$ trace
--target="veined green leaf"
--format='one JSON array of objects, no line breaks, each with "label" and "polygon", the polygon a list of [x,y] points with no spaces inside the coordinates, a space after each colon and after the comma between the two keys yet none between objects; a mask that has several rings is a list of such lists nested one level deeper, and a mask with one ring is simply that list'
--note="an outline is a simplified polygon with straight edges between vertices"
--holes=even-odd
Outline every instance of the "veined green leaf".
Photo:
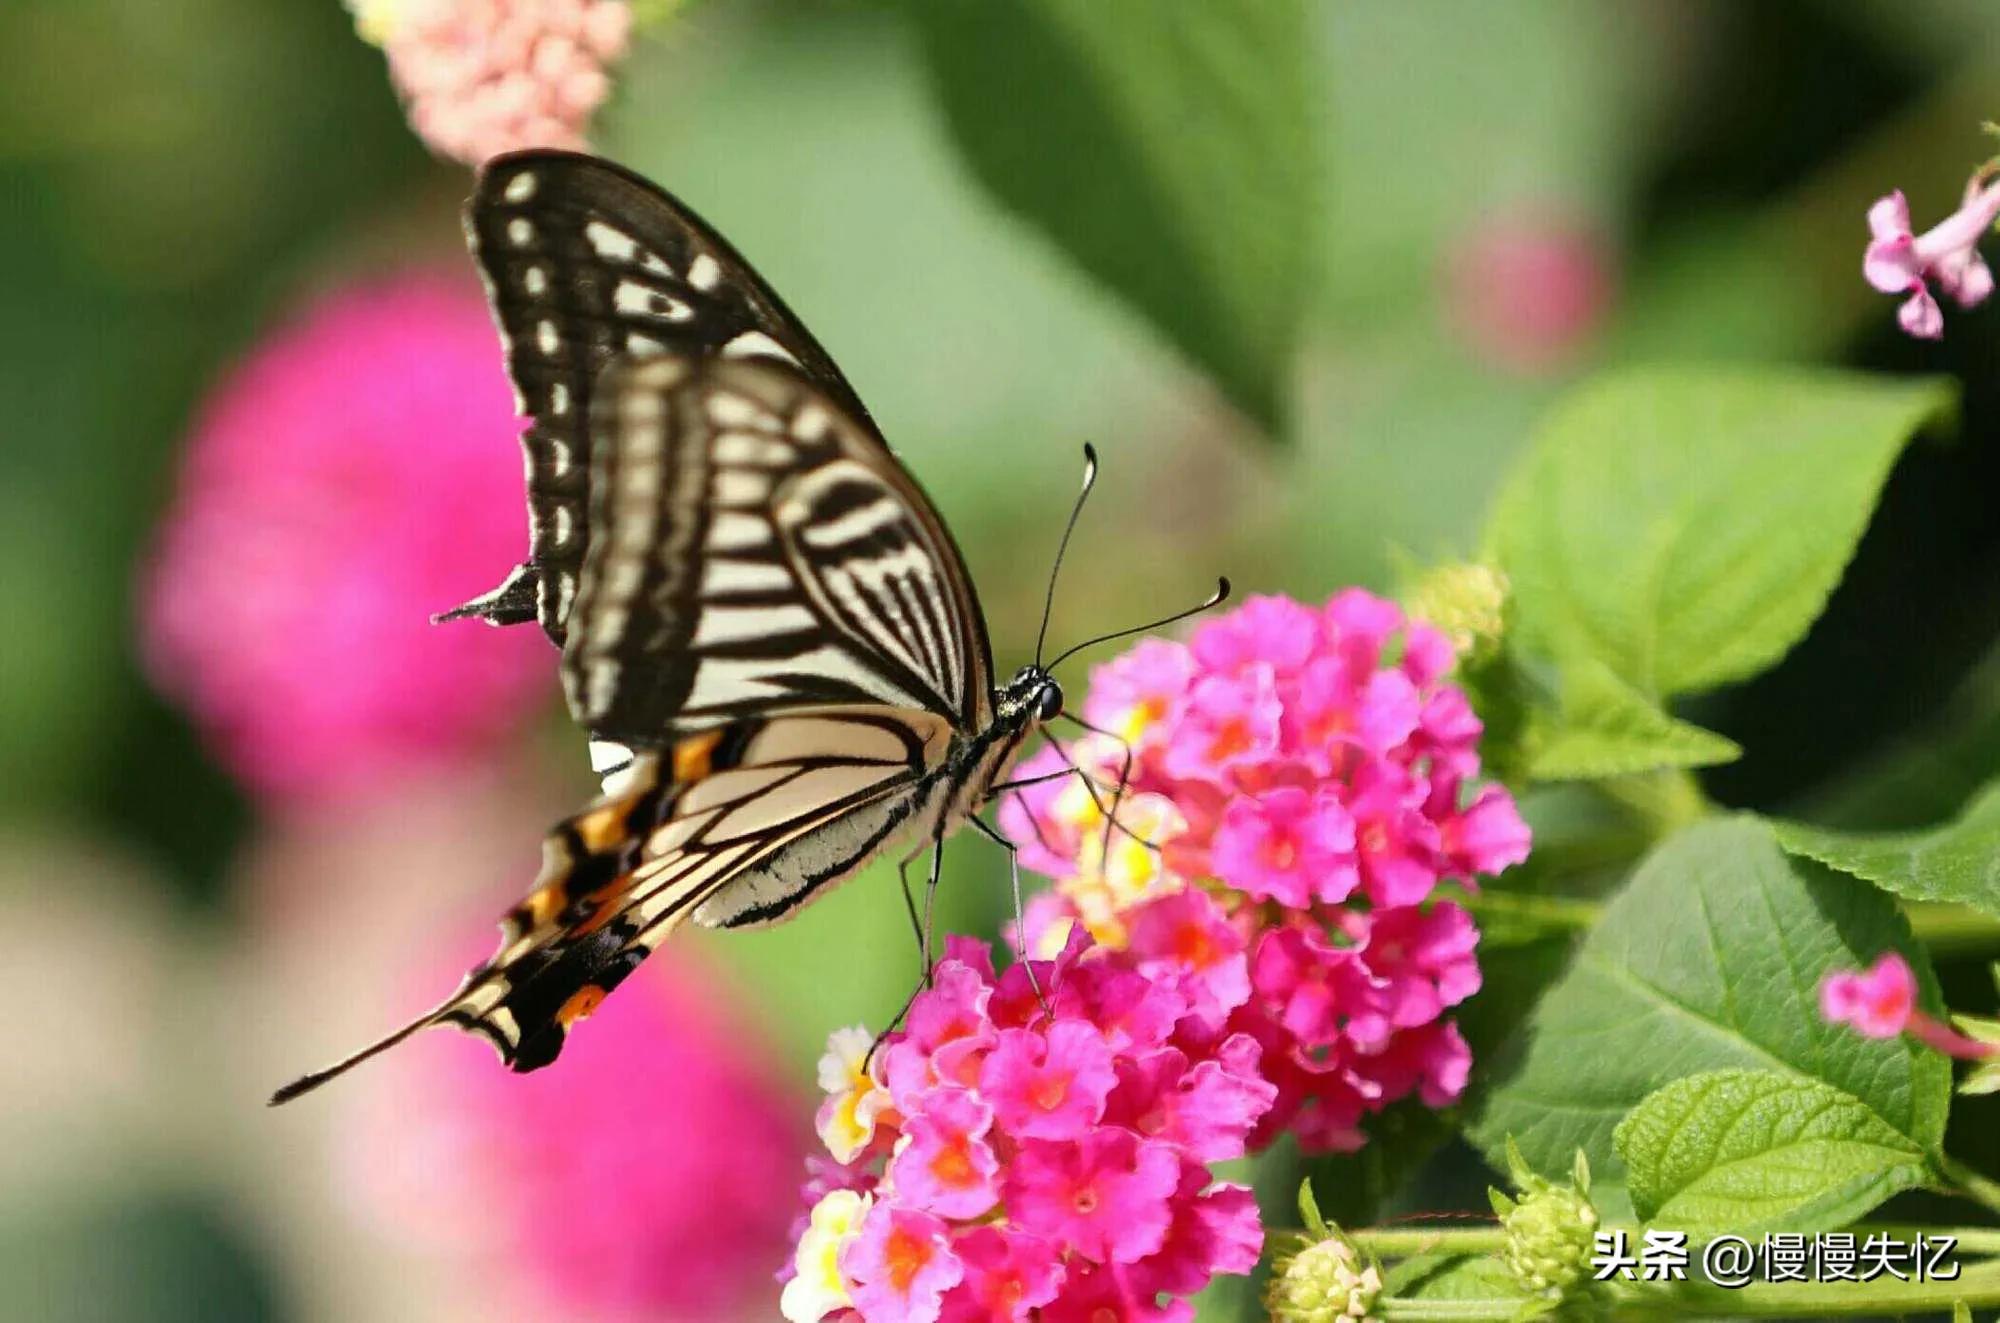
[{"label": "veined green leaf", "polygon": [[1776,824],[1777,838],[1786,850],[1874,883],[1908,899],[1961,903],[2000,918],[2000,782],[1977,794],[1954,821],[1931,830],[1887,833],[1842,832],[1795,823]]},{"label": "veined green leaf", "polygon": [[1908,437],[1949,408],[1953,396],[1943,383],[1798,369],[1684,368],[1621,369],[1584,384],[1556,407],[1498,497],[1488,535],[1490,550],[1511,579],[1519,626],[1531,643],[1563,663],[1582,658],[1602,662],[1639,693],[1663,699],[1747,678],[1775,663],[1804,633],[1822,609],[1865,527],[1887,473]]},{"label": "veined green leaf", "polygon": [[1857,1097],[1819,1081],[1767,1071],[1731,1070],[1705,1073],[1672,1082],[1645,1098],[1615,1129],[1615,1146],[1625,1163],[1635,1211],[1645,1220],[1700,1236],[1728,1232],[1745,1235],[1774,1230],[1810,1232],[1836,1228],[1863,1217],[1891,1195],[1927,1183],[1934,1175],[1922,1148]]}]

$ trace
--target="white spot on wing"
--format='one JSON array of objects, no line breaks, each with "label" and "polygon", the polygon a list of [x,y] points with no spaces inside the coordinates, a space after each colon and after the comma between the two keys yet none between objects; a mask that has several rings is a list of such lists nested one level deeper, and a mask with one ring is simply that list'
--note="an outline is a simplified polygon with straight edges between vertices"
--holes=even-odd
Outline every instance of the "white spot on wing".
[{"label": "white spot on wing", "polygon": [[566,414],[570,407],[570,394],[567,384],[555,381],[550,388],[550,411],[553,416],[561,416]]},{"label": "white spot on wing", "polygon": [[711,517],[707,540],[707,548],[713,552],[739,551],[764,547],[770,542],[771,535],[767,525],[755,516],[729,511],[717,511]]},{"label": "white spot on wing", "polygon": [[507,239],[516,247],[525,248],[534,241],[534,227],[526,218],[515,217],[509,221],[507,227]]},{"label": "white spot on wing", "polygon": [[633,237],[599,220],[592,220],[585,225],[584,232],[585,238],[599,256],[607,259],[629,261],[634,260],[639,252],[639,246]]},{"label": "white spot on wing", "polygon": [[530,171],[523,171],[509,180],[503,191],[503,196],[506,201],[512,203],[523,203],[533,196],[538,183],[537,175]]},{"label": "white spot on wing", "polygon": [[698,253],[690,264],[688,275],[689,283],[698,289],[707,290],[715,288],[721,281],[723,273],[719,263],[707,253]]},{"label": "white spot on wing", "polygon": [[722,357],[758,357],[775,358],[798,366],[797,357],[768,335],[760,331],[749,331],[741,334],[724,344],[720,351]]},{"label": "white spot on wing", "polygon": [[816,627],[817,619],[808,608],[797,604],[779,607],[709,607],[702,610],[692,642],[696,649],[809,630]]},{"label": "white spot on wing", "polygon": [[706,403],[706,411],[711,421],[722,427],[752,427],[771,432],[780,431],[782,426],[779,418],[748,398],[727,391],[717,391],[710,395]]},{"label": "white spot on wing", "polygon": [[713,493],[715,504],[723,506],[752,506],[760,504],[768,498],[771,484],[767,478],[757,473],[740,469],[728,469],[717,473],[714,480]]},{"label": "white spot on wing", "polygon": [[793,576],[783,565],[767,561],[712,557],[707,559],[703,567],[701,591],[704,596],[714,597],[740,593],[784,591],[795,587]]},{"label": "white spot on wing", "polygon": [[560,346],[560,338],[555,322],[550,319],[543,319],[537,324],[537,347],[544,356],[554,356]]},{"label": "white spot on wing", "polygon": [[674,322],[685,322],[693,319],[694,313],[691,307],[680,301],[634,281],[620,281],[614,292],[614,308],[620,313],[631,316],[642,316]]},{"label": "white spot on wing", "polygon": [[525,290],[531,297],[540,297],[547,289],[548,279],[546,270],[538,265],[525,269],[523,280]]}]

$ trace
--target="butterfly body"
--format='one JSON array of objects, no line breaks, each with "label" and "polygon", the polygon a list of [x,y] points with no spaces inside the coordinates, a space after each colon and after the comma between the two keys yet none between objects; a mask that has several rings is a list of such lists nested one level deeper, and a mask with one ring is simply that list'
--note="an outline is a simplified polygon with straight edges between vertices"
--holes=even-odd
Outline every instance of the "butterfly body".
[{"label": "butterfly body", "polygon": [[506,625],[536,622],[556,645],[570,714],[609,758],[602,796],[547,835],[537,884],[503,919],[500,947],[439,1007],[343,1061],[282,1088],[272,1101],[288,1100],[434,1023],[486,1036],[513,1070],[533,1070],[554,1060],[568,1034],[681,922],[734,929],[779,921],[901,843],[937,844],[981,810],[1035,728],[1062,712],[1062,690],[1038,664],[996,685],[984,621],[960,552],[928,498],[894,456],[832,361],[749,266],[686,208],[626,170],[584,155],[528,151],[489,163],[468,206],[467,226],[525,414],[531,554],[498,588],[448,614]]}]

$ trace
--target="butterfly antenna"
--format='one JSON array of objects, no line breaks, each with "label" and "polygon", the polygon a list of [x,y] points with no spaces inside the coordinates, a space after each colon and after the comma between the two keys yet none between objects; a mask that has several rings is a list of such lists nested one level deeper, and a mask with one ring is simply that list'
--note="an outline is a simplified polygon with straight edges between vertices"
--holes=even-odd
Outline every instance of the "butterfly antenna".
[{"label": "butterfly antenna", "polygon": [[1047,585],[1043,615],[1038,633],[1035,655],[1037,668],[1041,668],[1041,659],[1048,629],[1057,580],[1071,536],[1085,502],[1091,491],[1097,475],[1098,462],[1094,448],[1086,442],[1083,447],[1086,462],[1081,489],[1072,508],[1065,526]]},{"label": "butterfly antenna", "polygon": [[1151,631],[1212,609],[1227,599],[1232,591],[1230,581],[1225,577],[1219,577],[1216,591],[1202,603],[1154,621],[1091,638],[1075,645],[1061,653],[1047,664],[1047,669],[1052,670],[1067,658],[1089,647],[1135,634]]}]

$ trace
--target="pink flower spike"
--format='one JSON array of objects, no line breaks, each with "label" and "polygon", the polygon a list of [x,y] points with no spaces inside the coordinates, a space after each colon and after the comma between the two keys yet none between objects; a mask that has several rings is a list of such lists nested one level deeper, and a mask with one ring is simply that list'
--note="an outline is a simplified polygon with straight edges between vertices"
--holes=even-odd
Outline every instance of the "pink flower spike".
[{"label": "pink flower spike", "polygon": [[1959,208],[1922,235],[1912,234],[1907,203],[1899,190],[1878,200],[1867,213],[1871,239],[1864,254],[1863,275],[1870,285],[1885,293],[1908,294],[1897,315],[1904,332],[1918,338],[1935,339],[1942,335],[1942,314],[1929,288],[1933,282],[1964,309],[1978,305],[1993,293],[1993,275],[1976,247],[2000,214],[2000,184],[1984,166],[1969,179]]},{"label": "pink flower spike", "polygon": [[979,1083],[1002,1127],[1013,1137],[1070,1141],[1085,1136],[1102,1117],[1105,1101],[1116,1081],[1111,1051],[1098,1031],[1088,1023],[1059,1020],[1044,1034],[1025,1029],[1002,1030],[998,1043],[984,1064]]},{"label": "pink flower spike", "polygon": [[1911,968],[1900,955],[1890,951],[1864,972],[1839,972],[1828,974],[1820,984],[1821,1015],[1830,1022],[1847,1024],[1864,1037],[1879,1039],[1895,1038],[1907,1029],[1914,1012],[1917,988]]},{"label": "pink flower spike", "polygon": [[1023,1144],[1008,1175],[1007,1206],[1020,1227],[1034,1233],[1071,1244],[1080,1255],[1101,1263],[1133,1263],[1159,1250],[1171,1221],[1171,1200],[1180,1179],[1180,1161],[1169,1146],[1139,1140],[1130,1130],[1104,1128],[1090,1133],[1077,1143],[1030,1142]]},{"label": "pink flower spike", "polygon": [[1351,895],[1359,880],[1353,856],[1356,827],[1331,785],[1311,794],[1299,787],[1281,786],[1257,796],[1239,796],[1231,800],[1215,833],[1212,849],[1213,866],[1221,880],[1255,898],[1273,900],[1291,909],[1305,909],[1315,901],[1337,904]]},{"label": "pink flower spike", "polygon": [[993,1110],[966,1089],[942,1088],[928,1094],[923,1110],[907,1119],[903,1132],[906,1140],[889,1165],[890,1182],[900,1203],[953,1219],[977,1218],[991,1208],[998,1198],[997,1158],[985,1139],[993,1121]]},{"label": "pink flower spike", "polygon": [[942,1297],[963,1276],[963,1266],[949,1244],[946,1223],[931,1215],[888,1203],[877,1203],[864,1219],[858,1237],[841,1253],[840,1266],[852,1281],[852,1299],[863,1318],[913,1323],[935,1323],[940,1318]]}]

